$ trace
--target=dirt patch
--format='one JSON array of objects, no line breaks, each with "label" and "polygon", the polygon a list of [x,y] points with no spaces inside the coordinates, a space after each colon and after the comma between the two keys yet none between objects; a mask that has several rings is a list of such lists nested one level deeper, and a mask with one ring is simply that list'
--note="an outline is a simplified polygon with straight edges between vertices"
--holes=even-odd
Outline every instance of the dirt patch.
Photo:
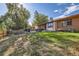
[{"label": "dirt patch", "polygon": [[15,51],[15,47],[14,46],[10,46],[7,50],[7,51],[4,52],[4,56],[7,56],[11,54]]}]

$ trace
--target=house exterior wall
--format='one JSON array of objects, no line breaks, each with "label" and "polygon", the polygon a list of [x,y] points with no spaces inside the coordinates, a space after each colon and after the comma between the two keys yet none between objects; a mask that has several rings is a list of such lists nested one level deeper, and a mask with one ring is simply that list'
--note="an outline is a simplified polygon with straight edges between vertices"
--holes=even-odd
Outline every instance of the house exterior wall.
[{"label": "house exterior wall", "polygon": [[39,24],[38,29],[40,29],[46,30],[46,24],[42,24],[44,25],[40,25]]},{"label": "house exterior wall", "polygon": [[41,26],[41,29],[46,30],[46,24],[45,24]]},{"label": "house exterior wall", "polygon": [[62,24],[64,20],[64,19],[60,21],[56,21],[57,26],[56,29],[57,30],[72,30],[79,31],[79,17],[75,18],[70,18],[72,21],[72,25],[70,25],[62,26]]},{"label": "house exterior wall", "polygon": [[46,25],[46,30],[49,31],[53,31],[53,27],[48,28],[48,25]]},{"label": "house exterior wall", "polygon": [[35,26],[35,29],[41,29],[46,30],[46,24],[41,24],[43,25],[39,25]]},{"label": "house exterior wall", "polygon": [[63,21],[56,21],[57,26],[56,29],[57,30],[64,30],[64,28],[62,26]]},{"label": "house exterior wall", "polygon": [[[79,31],[79,14],[71,16],[70,16],[63,18],[55,20],[52,21],[45,24],[43,24],[37,27],[40,29],[44,29],[48,31],[56,31],[60,30],[65,31],[67,30],[72,31],[72,30]],[[65,21],[68,21],[70,20],[71,21],[71,25],[68,25],[67,22],[65,24]],[[54,24],[50,27],[48,27],[48,23],[52,23]]]},{"label": "house exterior wall", "polygon": [[38,29],[38,26],[35,26],[35,29]]},{"label": "house exterior wall", "polygon": [[78,18],[72,19],[72,28],[77,31],[79,31],[79,16]]}]

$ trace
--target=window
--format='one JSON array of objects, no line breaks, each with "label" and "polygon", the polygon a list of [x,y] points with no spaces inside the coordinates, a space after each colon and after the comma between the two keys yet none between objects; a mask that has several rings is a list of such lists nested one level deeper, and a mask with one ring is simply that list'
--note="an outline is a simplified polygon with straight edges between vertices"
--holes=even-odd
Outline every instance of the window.
[{"label": "window", "polygon": [[65,26],[67,26],[67,21],[63,21],[62,23],[62,27]]},{"label": "window", "polygon": [[48,28],[53,26],[53,23],[52,22],[48,22]]},{"label": "window", "polygon": [[67,25],[72,25],[72,20],[68,20],[67,23]]},{"label": "window", "polygon": [[63,22],[63,26],[72,25],[72,20],[70,19],[65,19]]}]

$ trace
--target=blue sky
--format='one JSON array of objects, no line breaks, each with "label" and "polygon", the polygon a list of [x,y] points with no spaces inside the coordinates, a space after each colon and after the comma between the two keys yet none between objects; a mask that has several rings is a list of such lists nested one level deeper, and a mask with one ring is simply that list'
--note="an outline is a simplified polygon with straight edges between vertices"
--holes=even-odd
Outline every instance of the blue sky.
[{"label": "blue sky", "polygon": [[[35,10],[37,10],[37,11],[46,15],[50,18],[51,17],[55,18],[59,18],[67,16],[74,14],[78,14],[79,12],[79,4],[77,2],[76,4],[72,3],[27,3],[23,4],[24,7],[30,11],[31,15],[30,19],[29,20],[30,25],[31,24],[33,20]],[[4,15],[7,11],[6,5],[4,4],[0,4],[0,15]]]}]

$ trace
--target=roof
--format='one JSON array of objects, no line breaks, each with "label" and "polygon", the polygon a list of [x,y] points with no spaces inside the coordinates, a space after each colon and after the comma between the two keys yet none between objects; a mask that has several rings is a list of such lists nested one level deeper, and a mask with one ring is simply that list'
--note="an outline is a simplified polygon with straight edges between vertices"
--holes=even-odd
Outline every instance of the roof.
[{"label": "roof", "polygon": [[70,18],[68,19],[77,18],[79,17],[79,14],[75,14],[75,15],[68,16],[61,18],[55,19],[52,21],[59,21],[65,19],[66,19]]}]

